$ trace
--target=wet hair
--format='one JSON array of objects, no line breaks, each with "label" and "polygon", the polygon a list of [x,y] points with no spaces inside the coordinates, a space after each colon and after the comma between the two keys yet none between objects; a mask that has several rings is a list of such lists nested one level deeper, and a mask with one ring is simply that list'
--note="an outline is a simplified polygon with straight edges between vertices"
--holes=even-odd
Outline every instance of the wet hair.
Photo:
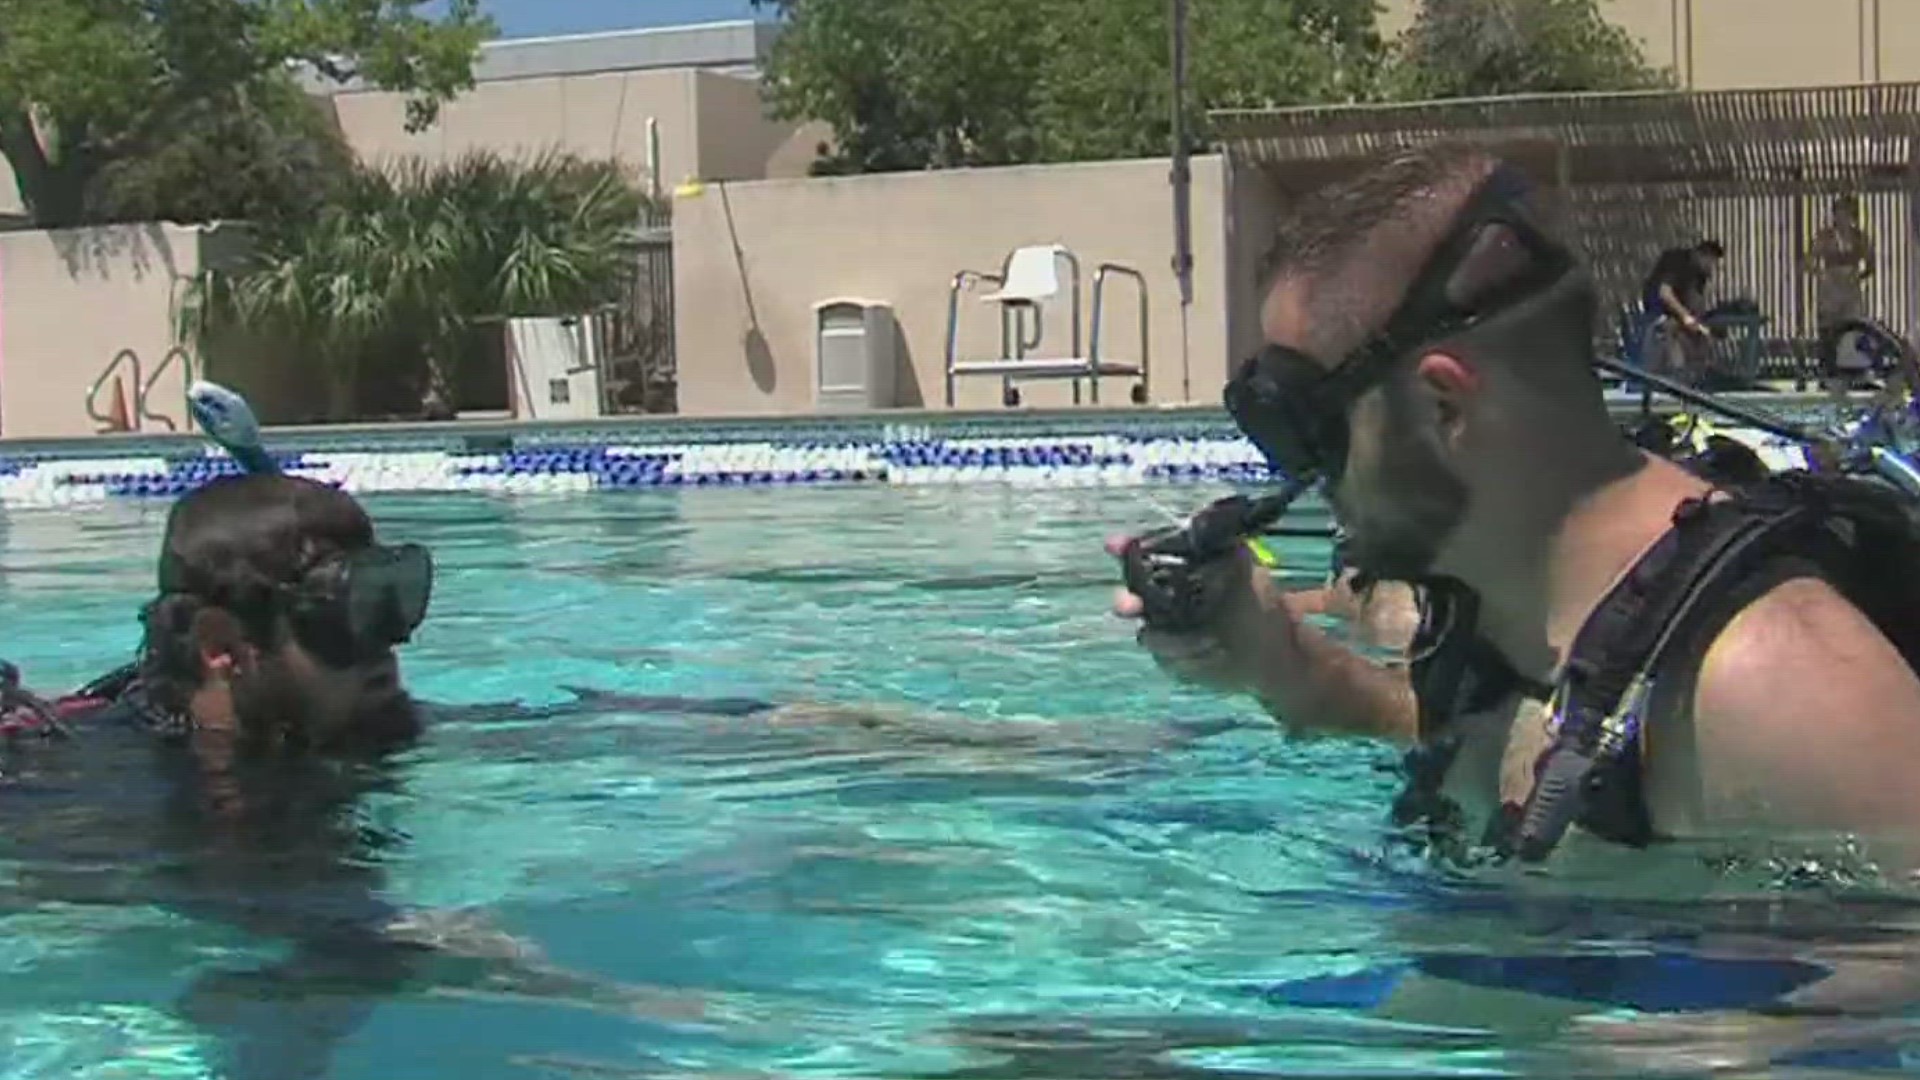
[{"label": "wet hair", "polygon": [[312,480],[277,473],[217,479],[178,500],[169,515],[157,571],[158,596],[146,609],[141,665],[142,681],[155,704],[180,712],[202,679],[200,653],[203,642],[248,643],[264,650],[279,644],[282,590],[301,581],[316,564],[337,553],[364,548],[373,542],[373,522],[349,494]]},{"label": "wet hair", "polygon": [[[1482,182],[1499,169],[1526,178],[1523,170],[1471,144],[1443,140],[1381,158],[1352,179],[1320,189],[1299,200],[1281,219],[1262,272],[1267,286],[1298,290],[1303,300],[1307,340],[1287,343],[1328,360],[1350,353],[1383,328],[1436,251],[1450,236],[1457,216]],[[1508,353],[1531,361],[1558,357],[1568,362],[1513,366],[1573,373],[1574,379],[1553,378],[1583,390],[1598,388],[1589,367],[1598,297],[1583,273],[1577,279],[1517,307],[1497,321],[1460,337],[1461,348],[1473,357]],[[1510,245],[1481,242],[1458,265],[1448,289],[1466,304],[1503,286],[1517,269]],[[1552,236],[1556,216],[1537,184],[1519,201],[1535,227]]]}]

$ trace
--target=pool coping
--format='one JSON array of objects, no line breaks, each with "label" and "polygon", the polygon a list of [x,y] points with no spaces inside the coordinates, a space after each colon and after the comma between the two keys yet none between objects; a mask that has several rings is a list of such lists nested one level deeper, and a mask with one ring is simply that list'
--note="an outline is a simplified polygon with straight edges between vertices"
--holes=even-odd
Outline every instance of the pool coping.
[{"label": "pool coping", "polygon": [[[1225,409],[1216,405],[1183,405],[952,410],[907,409],[706,415],[630,414],[584,418],[525,420],[508,418],[269,426],[264,431],[264,442],[290,451],[361,446],[395,451],[405,446],[470,453],[507,452],[523,441],[535,444],[596,439],[658,443],[680,438],[692,441],[729,441],[831,436],[894,439],[979,436],[1013,432],[1062,435],[1123,433],[1131,429],[1170,435],[1181,431],[1237,437]],[[0,458],[136,457],[198,451],[207,445],[197,432],[132,432],[73,437],[0,437]],[[1804,409],[1832,401],[1823,391],[1730,393],[1726,401],[1770,411]],[[1639,395],[1608,394],[1608,405],[1619,416],[1640,411]],[[1676,402],[1655,401],[1657,412],[1677,411]]]}]

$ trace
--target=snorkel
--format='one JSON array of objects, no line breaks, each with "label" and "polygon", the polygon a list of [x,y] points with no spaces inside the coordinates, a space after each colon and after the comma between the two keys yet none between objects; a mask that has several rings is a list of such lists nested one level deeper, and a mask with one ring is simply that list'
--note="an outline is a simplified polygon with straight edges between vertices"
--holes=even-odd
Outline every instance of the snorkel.
[{"label": "snorkel", "polygon": [[195,382],[187,391],[189,408],[205,435],[230,455],[244,472],[251,474],[278,473],[280,469],[262,445],[259,424],[249,404],[243,396],[213,382],[202,380]]}]

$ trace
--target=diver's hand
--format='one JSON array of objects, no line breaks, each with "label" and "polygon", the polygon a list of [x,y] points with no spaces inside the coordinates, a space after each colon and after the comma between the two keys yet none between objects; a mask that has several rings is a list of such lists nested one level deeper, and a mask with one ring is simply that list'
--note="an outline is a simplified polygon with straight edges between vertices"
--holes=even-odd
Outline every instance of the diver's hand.
[{"label": "diver's hand", "polygon": [[[1174,633],[1143,625],[1144,601],[1123,588],[1114,596],[1113,613],[1125,619],[1143,621],[1136,638],[1162,668],[1179,679],[1219,691],[1251,694],[1277,720],[1295,734],[1331,734],[1385,738],[1405,744],[1418,738],[1418,711],[1405,667],[1384,668],[1308,624],[1304,618],[1314,599],[1292,600],[1243,544],[1199,571],[1221,576],[1205,583],[1210,601],[1204,607],[1206,617],[1198,630]],[[1132,538],[1115,536],[1105,543],[1110,556],[1123,559]]]},{"label": "diver's hand", "polygon": [[1363,589],[1356,587],[1357,572],[1349,568],[1324,590],[1327,596],[1321,607],[1325,614],[1344,620],[1348,625],[1351,640],[1366,647],[1404,655],[1412,645],[1421,621],[1418,597],[1414,589],[1405,583],[1387,581],[1375,582]]},{"label": "diver's hand", "polygon": [[[1290,622],[1296,615],[1245,546],[1236,546],[1233,552],[1197,570],[1209,577],[1206,591],[1214,597],[1206,624],[1197,631],[1172,632],[1144,624],[1145,602],[1123,586],[1115,594],[1112,610],[1120,617],[1141,622],[1136,639],[1165,671],[1181,680],[1224,692],[1259,692],[1262,652],[1258,644],[1271,628],[1263,625],[1269,618]],[[1131,537],[1117,536],[1108,538],[1105,550],[1116,559],[1123,559]]]}]

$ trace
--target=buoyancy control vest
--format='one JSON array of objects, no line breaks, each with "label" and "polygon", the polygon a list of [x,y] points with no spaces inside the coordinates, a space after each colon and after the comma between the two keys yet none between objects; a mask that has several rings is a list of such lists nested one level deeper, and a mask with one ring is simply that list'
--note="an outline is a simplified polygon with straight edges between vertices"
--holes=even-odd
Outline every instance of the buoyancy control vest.
[{"label": "buoyancy control vest", "polygon": [[1420,711],[1420,745],[1406,758],[1407,786],[1394,808],[1399,825],[1424,828],[1428,843],[1459,845],[1457,812],[1440,790],[1459,745],[1452,719],[1508,700],[1517,692],[1552,704],[1551,740],[1534,765],[1534,786],[1525,803],[1496,814],[1480,844],[1498,858],[1537,863],[1547,858],[1573,824],[1605,840],[1641,848],[1657,841],[1642,789],[1640,738],[1656,679],[1693,679],[1708,645],[1741,609],[1787,579],[1816,578],[1832,586],[1865,614],[1918,673],[1920,669],[1920,509],[1910,497],[1877,480],[1795,471],[1688,500],[1677,509],[1670,529],[1599,603],[1575,638],[1557,685],[1548,688],[1520,677],[1475,630],[1475,596],[1462,585],[1439,583],[1423,588],[1423,625],[1414,643],[1411,675]]}]

